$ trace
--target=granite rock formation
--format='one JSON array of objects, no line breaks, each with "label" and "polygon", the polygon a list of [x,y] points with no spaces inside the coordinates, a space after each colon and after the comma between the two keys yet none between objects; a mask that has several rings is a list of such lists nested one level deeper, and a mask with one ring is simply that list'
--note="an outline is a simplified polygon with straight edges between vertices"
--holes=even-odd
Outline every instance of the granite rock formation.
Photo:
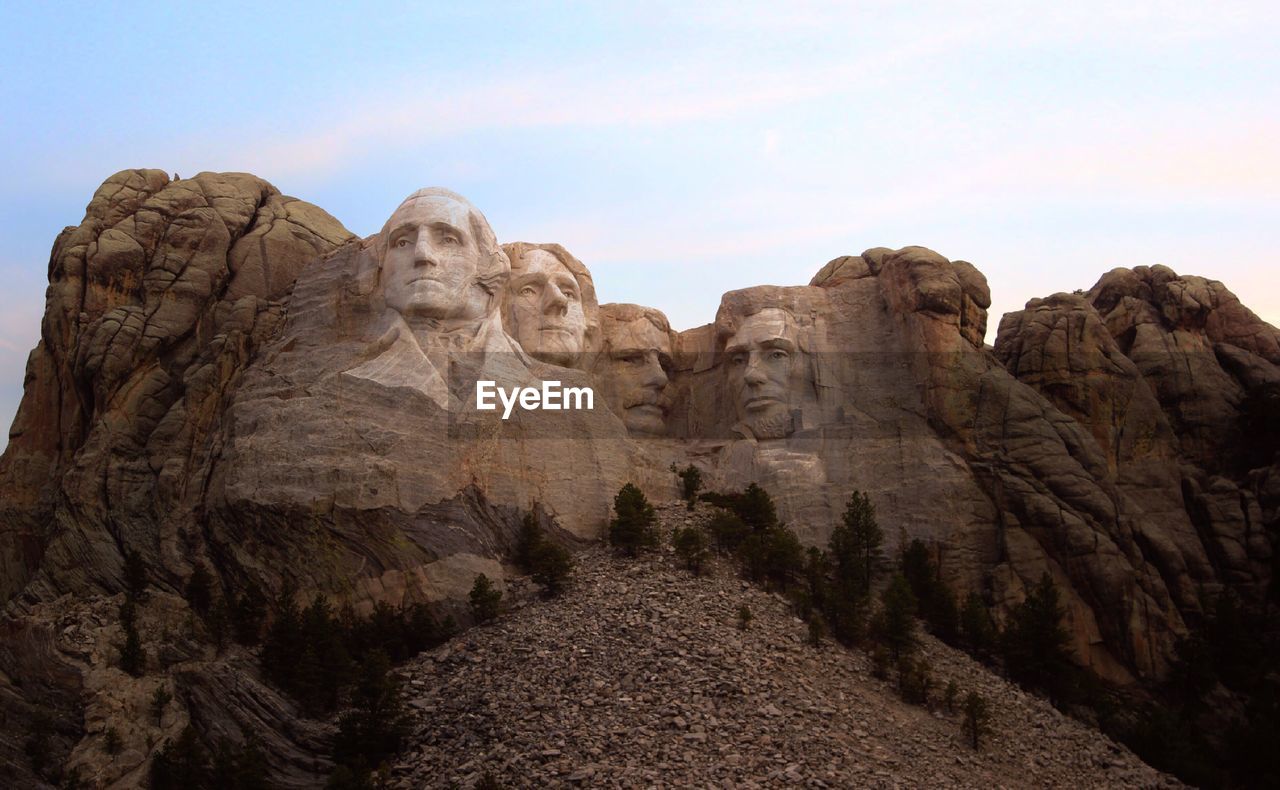
[{"label": "granite rock formation", "polygon": [[[158,171],[123,171],[102,185],[79,224],[54,242],[42,339],[28,365],[25,395],[0,464],[0,581],[5,609],[0,710],[10,722],[31,722],[40,706],[58,712],[55,754],[100,770],[88,755],[101,733],[112,680],[125,681],[104,650],[81,650],[59,623],[107,638],[103,608],[120,596],[125,553],[138,552],[156,591],[142,621],[169,622],[196,561],[213,569],[217,588],[279,590],[287,583],[365,609],[377,601],[456,607],[478,572],[499,579],[525,511],[570,543],[600,538],[617,488],[630,479],[658,501],[675,497],[671,463],[699,465],[711,490],[761,484],[805,543],[824,545],[852,489],[868,492],[890,537],[925,538],[952,584],[1005,611],[1047,570],[1062,589],[1078,657],[1114,681],[1162,675],[1203,594],[1228,588],[1255,599],[1272,583],[1280,478],[1273,439],[1248,427],[1280,396],[1280,337],[1218,283],[1156,267],[1110,271],[1087,294],[1057,294],[1004,317],[994,349],[983,345],[991,294],[977,268],[922,248],[877,249],[831,261],[805,286],[764,286],[726,293],[713,323],[676,334],[656,308],[597,303],[588,268],[557,245],[505,245],[466,199],[440,189],[415,192],[374,236],[357,240],[329,215],[246,174],[207,174],[175,181]],[[200,700],[200,727],[219,732],[263,731],[277,781],[303,787],[316,779],[303,756],[320,735],[291,725],[289,702],[269,695],[237,660],[180,644],[148,658],[187,700]],[[592,410],[477,409],[476,381],[507,387],[595,387]],[[0,731],[0,757],[12,777],[25,778],[20,735]]]}]

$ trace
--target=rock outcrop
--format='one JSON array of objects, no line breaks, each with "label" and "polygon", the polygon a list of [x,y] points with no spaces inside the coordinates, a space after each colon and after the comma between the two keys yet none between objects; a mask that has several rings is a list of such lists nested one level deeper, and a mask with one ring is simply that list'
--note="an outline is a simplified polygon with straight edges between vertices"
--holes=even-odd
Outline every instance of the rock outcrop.
[{"label": "rock outcrop", "polygon": [[[1062,591],[1078,658],[1108,680],[1161,677],[1203,595],[1227,589],[1255,599],[1272,583],[1280,487],[1272,419],[1280,412],[1280,333],[1256,318],[1221,284],[1155,267],[1111,271],[1086,294],[1050,296],[1004,318],[994,350],[983,345],[991,294],[978,269],[922,248],[874,249],[828,262],[807,286],[764,286],[726,293],[713,323],[676,334],[656,308],[597,303],[588,268],[556,244],[502,246],[480,211],[448,190],[422,190],[404,201],[380,234],[357,240],[329,215],[246,174],[208,174],[172,181],[161,171],[124,171],[105,182],[78,227],[65,230],[54,244],[42,338],[28,365],[25,395],[0,464],[0,583],[9,638],[0,654],[0,713],[20,726],[51,710],[61,727],[49,738],[56,755],[82,754],[107,717],[112,650],[80,651],[55,626],[51,615],[106,630],[105,603],[123,591],[125,555],[140,556],[158,600],[181,610],[180,592],[198,561],[210,567],[217,590],[298,588],[364,609],[379,601],[457,608],[478,572],[500,580],[523,513],[531,511],[565,542],[583,544],[601,537],[615,492],[629,480],[660,501],[676,493],[670,465],[697,464],[712,490],[763,485],[805,544],[824,546],[852,490],[868,492],[890,537],[926,539],[955,588],[980,593],[999,616],[1047,571]],[[232,739],[261,729],[278,782],[300,786],[316,779],[306,758],[323,736],[290,722],[293,713],[234,662],[182,644],[149,664],[172,682],[184,716]],[[477,381],[506,388],[593,387],[593,409],[480,409]],[[17,730],[0,732],[0,755],[12,777],[31,779]]]},{"label": "rock outcrop", "polygon": [[[80,225],[63,231],[53,245],[42,339],[28,361],[25,393],[0,465],[0,588],[6,601],[6,650],[0,653],[0,707],[7,724],[0,733],[0,770],[18,787],[35,783],[24,751],[34,723],[49,717],[58,725],[48,747],[51,764],[67,764],[109,700],[124,675],[114,667],[116,651],[104,645],[89,653],[66,644],[65,622],[48,613],[51,603],[63,601],[61,619],[119,626],[114,609],[93,619],[100,596],[122,590],[125,551],[138,552],[156,585],[178,590],[202,551],[206,486],[225,439],[223,417],[247,365],[285,313],[284,302],[303,267],[352,238],[339,222],[320,209],[282,194],[251,174],[205,174],[173,181],[161,170],[133,170],[113,175],[95,194]],[[156,743],[136,745],[139,766]]]}]

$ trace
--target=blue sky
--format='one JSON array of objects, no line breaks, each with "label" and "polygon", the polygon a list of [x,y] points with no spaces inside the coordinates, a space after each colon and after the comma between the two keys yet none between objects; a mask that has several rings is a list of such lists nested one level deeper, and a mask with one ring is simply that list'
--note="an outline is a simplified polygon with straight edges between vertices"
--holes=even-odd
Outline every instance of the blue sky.
[{"label": "blue sky", "polygon": [[1272,3],[951,3],[930,3],[618,3],[384,4],[264,3],[4,4],[0,17],[0,329],[0,423],[8,426],[18,403],[26,355],[38,339],[49,249],[60,228],[79,223],[92,192],[109,174],[128,167],[155,167],[188,176],[202,170],[247,170],[331,212],[356,234],[372,234],[404,195],[422,186],[443,185],[465,194],[485,212],[502,241],[559,241],[591,267],[601,299],[659,306],[679,329],[711,321],[722,291],[759,284],[804,284],[827,259],[872,247],[917,244],[975,263],[993,290],[992,324],[1031,297],[1089,286],[1110,267],[1157,263],[1222,280],[1265,319],[1280,322],[1280,5]]}]

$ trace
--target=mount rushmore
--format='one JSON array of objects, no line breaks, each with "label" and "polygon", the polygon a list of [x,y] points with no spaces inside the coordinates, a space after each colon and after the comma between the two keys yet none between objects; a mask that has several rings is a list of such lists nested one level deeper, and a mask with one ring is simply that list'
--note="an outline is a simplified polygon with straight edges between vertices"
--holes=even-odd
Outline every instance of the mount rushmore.
[{"label": "mount rushmore", "polygon": [[[867,491],[891,540],[921,538],[932,547],[949,582],[1002,612],[1047,570],[1062,589],[1077,656],[1102,676],[1119,682],[1166,673],[1175,641],[1206,594],[1229,588],[1256,600],[1274,580],[1280,461],[1249,427],[1253,408],[1280,390],[1280,332],[1257,318],[1221,283],[1158,266],[1112,269],[1087,291],[1036,299],[1001,320],[994,347],[984,346],[991,294],[978,268],[920,247],[876,248],[831,260],[805,285],[766,285],[725,293],[712,323],[676,333],[658,306],[599,304],[589,268],[560,244],[505,242],[467,199],[441,188],[416,191],[396,207],[379,233],[359,240],[326,213],[248,174],[211,172],[180,180],[155,169],[113,175],[96,192],[82,221],[54,241],[40,342],[28,361],[24,396],[0,464],[0,577],[10,649],[0,652],[8,709],[37,692],[9,680],[36,669],[69,700],[82,693],[95,659],[66,657],[45,614],[49,605],[122,590],[125,552],[137,551],[159,583],[178,590],[201,561],[227,590],[253,582],[272,592],[288,582],[358,606],[460,600],[478,572],[500,580],[522,516],[529,511],[564,542],[600,539],[615,492],[628,481],[661,501],[677,495],[671,464],[698,466],[710,490],[737,490],[755,481],[774,496],[781,517],[808,545],[824,545],[852,490]],[[525,387],[551,380],[595,391],[594,409],[500,413],[474,409],[478,380]]]}]

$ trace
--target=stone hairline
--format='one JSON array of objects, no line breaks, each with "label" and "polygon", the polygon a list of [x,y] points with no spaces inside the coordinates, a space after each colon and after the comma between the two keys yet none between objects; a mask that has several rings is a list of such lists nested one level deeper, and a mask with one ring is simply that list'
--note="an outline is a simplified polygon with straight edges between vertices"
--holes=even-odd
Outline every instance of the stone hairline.
[{"label": "stone hairline", "polygon": [[594,287],[594,281],[587,267],[560,244],[552,243],[510,242],[500,246],[509,259],[511,276],[517,275],[519,269],[524,269],[517,265],[527,254],[535,250],[545,252],[551,255],[569,271],[578,283],[588,338],[598,333],[601,327],[600,308]]},{"label": "stone hairline", "polygon": [[800,321],[792,309],[776,303],[763,303],[748,312],[737,314],[732,311],[723,311],[726,315],[723,319],[718,315],[714,323],[716,350],[722,352],[730,339],[740,328],[743,321],[766,310],[777,310],[785,314],[795,332],[797,345],[800,351],[810,353],[813,349],[813,338],[815,327]]},{"label": "stone hairline", "polygon": [[437,187],[416,190],[401,202],[388,218],[381,230],[374,238],[373,250],[377,261],[377,286],[380,287],[382,265],[385,260],[392,219],[399,210],[412,201],[424,198],[437,197],[452,201],[466,209],[471,232],[480,253],[481,259],[477,266],[476,281],[491,294],[496,294],[506,282],[510,274],[511,265],[507,255],[498,243],[496,235],[482,213],[466,198],[448,189]]},{"label": "stone hairline", "polygon": [[669,322],[664,313],[656,308],[628,303],[610,303],[600,307],[601,346],[604,351],[608,345],[605,329],[606,324],[626,324],[641,320],[646,320],[666,336],[673,352],[678,345],[678,334],[672,330]]}]

